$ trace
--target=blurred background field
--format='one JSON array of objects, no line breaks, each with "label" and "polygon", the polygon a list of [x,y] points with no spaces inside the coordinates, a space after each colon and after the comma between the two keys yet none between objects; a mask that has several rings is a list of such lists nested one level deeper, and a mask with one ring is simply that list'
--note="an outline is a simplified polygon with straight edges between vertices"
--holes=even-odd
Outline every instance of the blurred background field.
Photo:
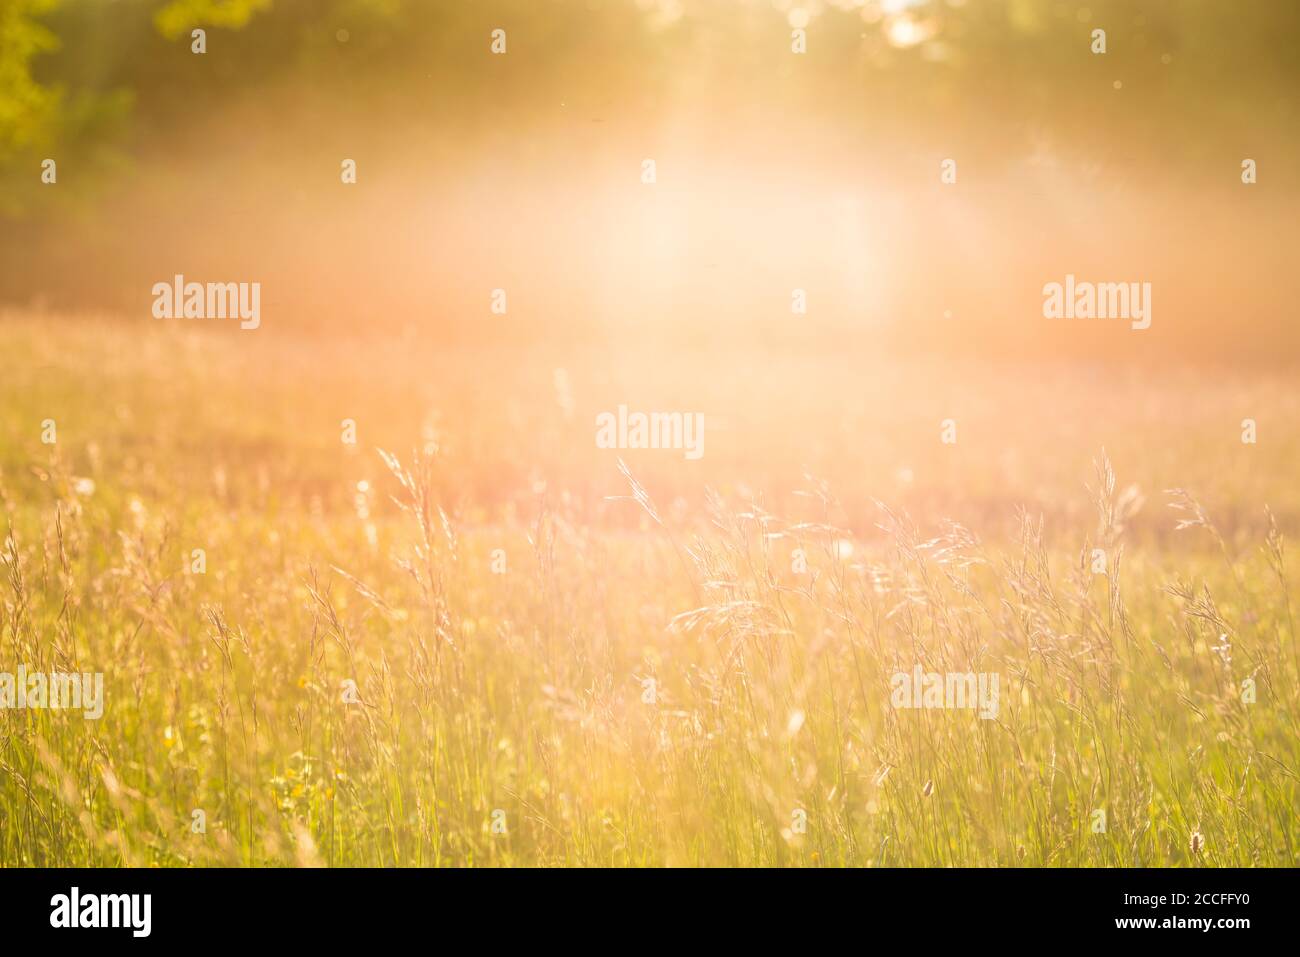
[{"label": "blurred background field", "polygon": [[[615,462],[625,459],[659,500],[695,512],[712,489],[761,501],[774,510],[797,511],[811,479],[829,483],[859,534],[874,527],[877,499],[928,517],[986,522],[999,531],[1019,504],[1069,524],[1091,514],[1085,487],[1095,460],[1105,451],[1125,478],[1141,488],[1145,504],[1130,520],[1129,534],[1161,536],[1169,531],[1163,489],[1192,487],[1230,531],[1258,529],[1267,504],[1285,529],[1300,524],[1300,494],[1293,482],[1300,453],[1296,381],[1290,372],[1187,365],[1149,368],[1120,364],[833,353],[805,337],[776,348],[749,342],[683,351],[668,345],[562,344],[511,350],[503,327],[500,342],[443,344],[420,335],[320,338],[296,332],[221,332],[184,325],[149,324],[126,338],[115,320],[10,315],[4,325],[9,363],[3,459],[12,481],[35,491],[28,466],[52,456],[79,474],[145,494],[220,494],[230,506],[297,513],[349,511],[358,480],[377,488],[387,471],[374,449],[430,454],[439,464],[431,480],[443,506],[483,522],[526,517],[541,496],[564,496],[591,522],[626,522],[627,510],[603,500],[622,486]],[[596,415],[622,403],[641,410],[703,411],[705,418],[704,456],[696,462],[673,450],[601,450],[594,442]],[[42,446],[40,424],[47,417],[59,423],[59,446]],[[1257,420],[1259,442],[1243,444],[1241,422]],[[356,445],[343,443],[344,419],[356,422]],[[955,422],[956,443],[941,443],[942,423]]]},{"label": "blurred background field", "polygon": [[[1300,526],[1295,310],[1297,8],[1293,3],[550,0],[535,2],[0,0],[0,666],[105,672],[104,720],[51,711],[0,711],[0,865],[1292,865],[1300,838],[1293,540]],[[1000,716],[891,709],[889,677],[917,665],[1000,674]],[[1043,319],[1041,288],[1064,277],[1153,283],[1153,325]],[[151,317],[152,285],[180,273],[195,281],[262,282],[262,325]],[[596,448],[595,415],[618,408],[704,413],[705,455]],[[796,25],[808,29],[809,54],[788,52]],[[193,27],[207,28],[208,53],[189,52]],[[58,184],[40,183],[44,157],[58,159]],[[508,54],[489,53],[495,27],[508,30]],[[808,315],[790,313],[794,288],[808,290]],[[1108,30],[1108,53],[1088,52],[1095,27]],[[1242,159],[1259,162],[1259,183],[1241,184]],[[946,157],[958,159],[957,184],[938,182]],[[342,159],[358,161],[358,183],[339,182]],[[508,313],[490,312],[492,289],[508,290]],[[643,159],[656,159],[658,182],[640,183]]]}]

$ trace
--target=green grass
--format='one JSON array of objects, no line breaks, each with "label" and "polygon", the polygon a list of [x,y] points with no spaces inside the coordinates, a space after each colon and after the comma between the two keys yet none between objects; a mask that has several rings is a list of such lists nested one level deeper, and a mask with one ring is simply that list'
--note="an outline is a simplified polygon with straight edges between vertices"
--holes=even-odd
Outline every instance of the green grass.
[{"label": "green grass", "polygon": [[[626,366],[609,353],[470,349],[443,355],[426,343],[321,342],[12,316],[0,323],[6,382],[0,417],[0,503],[4,513],[0,669],[104,671],[107,709],[100,722],[53,710],[0,711],[0,866],[362,865],[1293,866],[1297,842],[1300,679],[1293,618],[1293,561],[1282,540],[1298,523],[1295,378],[1114,373],[953,365],[943,377],[921,360],[873,365],[845,353],[678,357]],[[593,439],[593,412],[618,405],[705,410],[710,422],[705,457],[696,467],[675,453],[622,453],[644,499]],[[998,672],[1002,697],[996,721],[958,710],[894,710],[889,676],[920,663],[928,672]],[[941,446],[937,423],[949,414],[960,422],[958,446]],[[1258,417],[1261,443],[1242,446],[1238,421]],[[341,419],[358,422],[358,446],[340,443]],[[564,402],[552,371],[563,364],[573,395]],[[45,418],[57,421],[57,444],[40,443]],[[206,551],[206,574],[189,573],[194,548]],[[1107,573],[1092,573],[1092,548],[1106,550]],[[805,551],[808,572],[793,570],[793,549]],[[1187,487],[1206,508],[1171,494]]]}]

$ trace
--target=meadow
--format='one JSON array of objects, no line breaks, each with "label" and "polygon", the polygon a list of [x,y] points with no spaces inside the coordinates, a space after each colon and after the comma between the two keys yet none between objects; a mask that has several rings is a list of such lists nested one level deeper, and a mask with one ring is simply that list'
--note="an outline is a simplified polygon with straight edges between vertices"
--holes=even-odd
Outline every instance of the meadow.
[{"label": "meadow", "polygon": [[[411,333],[353,339],[152,320],[84,318],[29,311],[1,317],[0,496],[4,526],[0,667],[104,673],[103,718],[45,709],[0,710],[0,866],[656,866],[1292,866],[1300,838],[1293,538],[1300,521],[1299,381],[1286,370],[887,355],[862,342],[658,344],[510,343],[506,333],[451,345]],[[598,449],[595,416],[623,404],[703,412],[708,436],[699,462],[674,451]],[[997,673],[1002,700],[993,720],[966,710],[893,708],[891,675],[924,671]],[[1258,422],[1258,441],[1242,443],[1244,418]]]}]

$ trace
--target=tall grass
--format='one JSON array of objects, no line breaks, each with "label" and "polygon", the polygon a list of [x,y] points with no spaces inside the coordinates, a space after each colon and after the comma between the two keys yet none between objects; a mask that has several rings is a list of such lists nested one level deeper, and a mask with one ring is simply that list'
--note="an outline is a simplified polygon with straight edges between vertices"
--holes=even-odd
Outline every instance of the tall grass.
[{"label": "tall grass", "polygon": [[[0,864],[7,866],[363,865],[1280,866],[1296,860],[1300,683],[1285,527],[1263,504],[1244,501],[1230,533],[1190,491],[1162,492],[1121,483],[1105,453],[1054,516],[1007,501],[964,524],[881,500],[865,515],[837,498],[847,481],[809,479],[777,508],[738,483],[694,503],[661,498],[633,461],[605,460],[605,508],[536,481],[527,503],[496,509],[448,493],[456,460],[427,440],[411,455],[359,449],[330,492],[303,492],[303,508],[284,503],[269,478],[255,504],[187,481],[193,470],[240,472],[242,462],[204,453],[205,433],[226,457],[230,446],[215,427],[155,461],[127,427],[79,436],[69,421],[55,447],[11,436],[40,409],[33,401],[11,415],[1,485],[0,670],[104,671],[108,707],[100,722],[49,709],[0,711]],[[1001,706],[992,721],[965,710],[898,710],[890,702],[890,676],[919,665],[927,672],[999,673]],[[243,438],[282,454],[295,440],[287,430]],[[131,391],[111,370],[80,381]],[[134,460],[128,475],[95,463],[104,455]],[[190,573],[192,548],[206,549],[206,573]],[[1147,497],[1177,509],[1153,519]],[[224,396],[216,376],[194,386]]]}]

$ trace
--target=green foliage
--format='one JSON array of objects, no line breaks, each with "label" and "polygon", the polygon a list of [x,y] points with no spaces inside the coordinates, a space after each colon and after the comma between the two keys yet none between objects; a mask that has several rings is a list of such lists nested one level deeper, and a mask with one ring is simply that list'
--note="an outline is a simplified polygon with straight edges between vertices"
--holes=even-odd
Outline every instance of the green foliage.
[{"label": "green foliage", "polygon": [[240,29],[246,26],[255,14],[270,8],[272,0],[171,0],[155,14],[154,22],[159,32],[168,39],[174,39],[196,27],[215,26],[230,29]]},{"label": "green foliage", "polygon": [[31,72],[32,61],[38,54],[58,49],[58,38],[35,18],[54,9],[58,0],[0,0],[0,166],[19,153],[48,142],[54,130],[61,98],[59,92],[36,81]]}]

